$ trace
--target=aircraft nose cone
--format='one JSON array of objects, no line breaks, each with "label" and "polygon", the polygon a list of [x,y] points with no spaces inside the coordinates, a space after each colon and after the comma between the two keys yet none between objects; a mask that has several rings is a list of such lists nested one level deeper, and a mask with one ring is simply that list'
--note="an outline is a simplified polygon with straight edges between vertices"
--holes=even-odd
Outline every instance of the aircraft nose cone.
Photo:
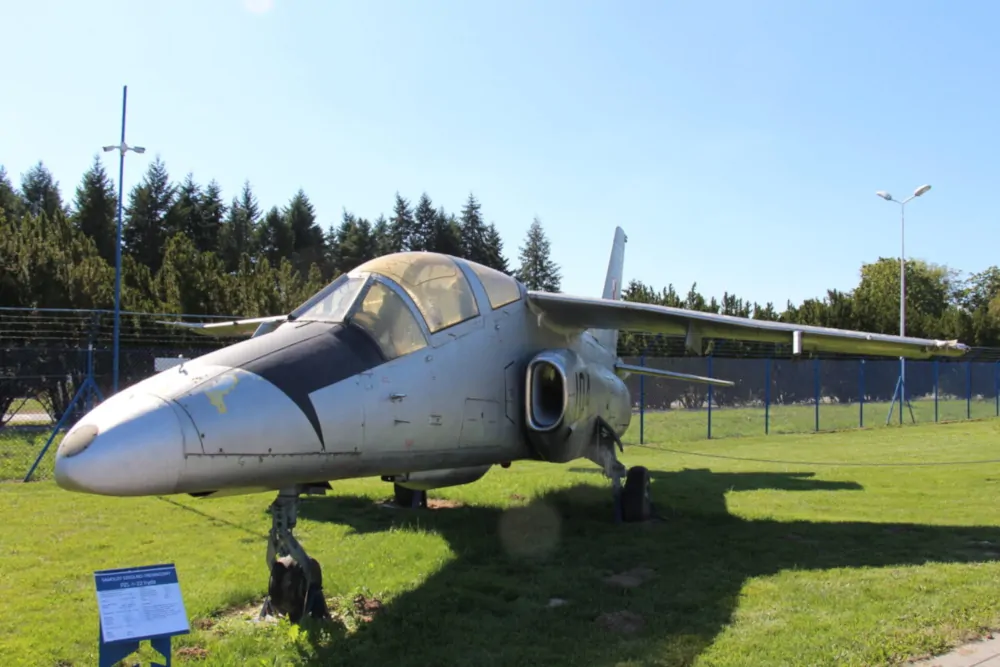
[{"label": "aircraft nose cone", "polygon": [[124,496],[174,493],[183,465],[184,433],[176,407],[161,398],[145,393],[128,393],[114,396],[102,403],[78,422],[61,441],[55,456],[55,480],[64,489],[95,494]]}]

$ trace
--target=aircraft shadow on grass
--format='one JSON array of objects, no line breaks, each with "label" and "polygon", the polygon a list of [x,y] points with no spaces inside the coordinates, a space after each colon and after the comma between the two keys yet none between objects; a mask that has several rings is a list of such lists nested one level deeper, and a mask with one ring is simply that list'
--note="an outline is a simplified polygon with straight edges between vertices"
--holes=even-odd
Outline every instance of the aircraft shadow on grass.
[{"label": "aircraft shadow on grass", "polygon": [[[349,638],[337,622],[331,623],[333,639],[313,646],[317,655],[305,664],[523,665],[528,664],[615,665],[631,660],[677,665],[691,664],[730,622],[746,580],[790,570],[893,566],[937,562],[979,562],[1000,559],[1000,528],[800,521],[748,520],[731,515],[726,509],[725,492],[762,489],[841,491],[862,490],[858,483],[811,480],[812,473],[723,473],[688,469],[676,472],[651,472],[653,500],[659,519],[643,524],[612,524],[609,485],[582,484],[550,493],[514,509],[466,506],[426,510],[385,509],[367,498],[336,496],[307,498],[300,507],[301,519],[344,524],[361,534],[410,527],[438,533],[449,543],[454,559],[393,601]],[[632,589],[606,582],[609,575],[643,567],[635,576],[648,579]],[[549,607],[551,598],[566,600],[563,606]],[[364,572],[357,573],[357,585],[365,586]],[[337,565],[327,559],[324,574]]]}]

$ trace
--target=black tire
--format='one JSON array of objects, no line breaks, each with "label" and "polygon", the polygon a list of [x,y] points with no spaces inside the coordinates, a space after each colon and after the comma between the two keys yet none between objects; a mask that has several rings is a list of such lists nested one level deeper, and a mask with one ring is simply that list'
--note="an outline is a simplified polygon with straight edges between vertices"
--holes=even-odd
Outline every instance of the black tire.
[{"label": "black tire", "polygon": [[[291,623],[300,623],[305,606],[307,589],[305,573],[302,567],[289,556],[285,556],[274,561],[271,570],[268,589],[271,604],[278,613],[286,615]],[[311,617],[321,618],[326,616],[328,612],[322,590],[322,571],[317,560],[309,558],[314,582],[312,589],[309,613]]]},{"label": "black tire", "polygon": [[426,492],[413,490],[394,483],[394,502],[398,507],[411,508],[418,507],[422,508],[426,507]]},{"label": "black tire", "polygon": [[292,623],[297,623],[301,618],[306,591],[306,585],[304,573],[300,565],[289,556],[285,556],[274,561],[271,568],[268,589],[268,593],[272,605],[275,611],[288,617]]},{"label": "black tire", "polygon": [[639,522],[648,520],[652,513],[652,506],[650,494],[650,477],[648,469],[642,466],[634,466],[628,470],[625,483],[621,495],[622,520],[626,522]]}]

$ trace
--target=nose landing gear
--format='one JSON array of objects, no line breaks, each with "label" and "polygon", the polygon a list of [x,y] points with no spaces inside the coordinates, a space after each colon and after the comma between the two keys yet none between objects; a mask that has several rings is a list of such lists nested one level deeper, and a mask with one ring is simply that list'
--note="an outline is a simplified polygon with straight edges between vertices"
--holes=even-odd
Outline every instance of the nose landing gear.
[{"label": "nose landing gear", "polygon": [[303,617],[328,618],[329,614],[322,588],[322,571],[318,562],[308,556],[293,534],[297,519],[297,511],[301,494],[324,492],[314,487],[297,486],[289,489],[283,489],[269,508],[272,518],[272,526],[269,534],[266,559],[270,572],[267,597],[261,609],[260,616],[284,614],[294,623],[298,623]]}]

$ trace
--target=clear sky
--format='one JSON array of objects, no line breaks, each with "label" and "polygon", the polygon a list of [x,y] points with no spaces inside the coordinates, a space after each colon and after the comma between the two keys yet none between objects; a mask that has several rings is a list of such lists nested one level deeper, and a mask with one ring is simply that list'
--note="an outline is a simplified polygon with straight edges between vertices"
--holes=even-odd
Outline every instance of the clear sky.
[{"label": "clear sky", "polygon": [[[215,176],[229,199],[248,177],[263,206],[282,205],[302,186],[315,204],[323,227],[339,222],[343,208],[370,218],[389,213],[396,190],[413,201],[423,192],[456,213],[471,190],[501,232],[512,263],[533,215],[539,215],[563,270],[565,292],[599,296],[615,224],[629,233],[625,275],[660,287],[672,282],[683,294],[694,280],[708,297],[727,291],[776,306],[856,285],[860,263],[900,253],[899,208],[874,196],[882,188],[901,198],[925,182],[934,190],[907,206],[906,254],[972,272],[999,262],[993,188],[1000,178],[998,2],[739,0],[698,2],[557,0],[160,0],[0,0],[7,63],[0,106],[0,161],[15,180],[39,158],[54,172],[68,200],[99,146],[119,141],[122,84],[129,85],[127,140],[149,151],[126,159],[126,188],[131,188],[156,152],[179,181],[189,170],[203,183]],[[117,153],[103,156],[109,172],[117,177]]]}]

